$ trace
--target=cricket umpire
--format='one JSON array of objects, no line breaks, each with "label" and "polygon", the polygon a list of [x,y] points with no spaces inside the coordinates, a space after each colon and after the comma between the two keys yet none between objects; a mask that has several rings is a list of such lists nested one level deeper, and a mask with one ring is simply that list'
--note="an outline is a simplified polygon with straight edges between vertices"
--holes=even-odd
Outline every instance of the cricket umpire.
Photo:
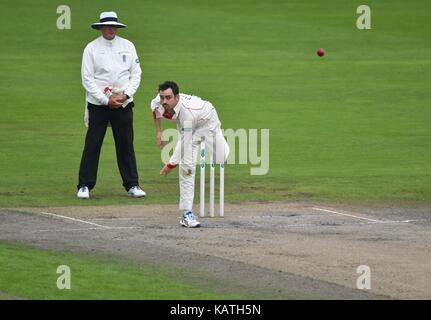
[{"label": "cricket umpire", "polygon": [[112,127],[115,144],[118,167],[123,181],[123,185],[129,196],[134,197],[143,197],[147,194],[140,188],[139,183],[134,147],[133,112],[134,103],[133,98],[139,86],[141,79],[141,70],[136,50],[132,42],[117,36],[117,28],[126,28],[126,25],[119,22],[116,12],[103,12],[100,16],[100,21],[91,25],[92,29],[100,30],[101,35],[87,45],[83,52],[82,67],[82,83],[86,92],[86,104],[84,121],[88,127],[85,140],[85,144],[80,165],[77,197],[83,199],[90,199],[90,192],[96,184],[98,166],[101,148],[108,125]]}]

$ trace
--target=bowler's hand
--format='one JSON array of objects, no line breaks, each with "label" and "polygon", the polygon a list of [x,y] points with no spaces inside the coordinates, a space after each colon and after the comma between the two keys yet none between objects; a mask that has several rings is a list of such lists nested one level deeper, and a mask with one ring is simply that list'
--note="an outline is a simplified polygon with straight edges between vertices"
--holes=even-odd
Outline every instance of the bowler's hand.
[{"label": "bowler's hand", "polygon": [[160,175],[166,175],[168,174],[173,170],[170,168],[166,165],[164,165],[164,166],[160,172]]},{"label": "bowler's hand", "polygon": [[160,149],[163,149],[166,144],[165,143],[163,139],[163,137],[162,132],[158,132],[156,136],[156,142]]},{"label": "bowler's hand", "polygon": [[120,107],[121,107],[124,102],[122,100],[119,95],[111,95],[109,98],[108,105],[110,109],[116,109]]}]

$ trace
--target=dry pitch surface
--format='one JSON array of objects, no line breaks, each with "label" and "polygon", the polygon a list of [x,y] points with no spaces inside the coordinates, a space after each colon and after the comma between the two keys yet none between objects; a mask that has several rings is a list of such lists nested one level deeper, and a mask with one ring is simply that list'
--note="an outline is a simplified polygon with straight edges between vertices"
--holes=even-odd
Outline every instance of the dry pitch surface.
[{"label": "dry pitch surface", "polygon": [[[187,229],[179,225],[179,215],[176,205],[153,205],[86,207],[67,207],[0,209],[0,239],[29,243],[40,247],[67,251],[100,252],[122,260],[164,266],[182,273],[190,281],[200,282],[214,287],[219,290],[252,292],[263,299],[288,299],[295,298],[318,299],[383,299],[387,298],[416,299],[431,299],[431,278],[427,275],[431,269],[431,208],[368,208],[301,202],[278,203],[254,203],[226,204],[225,218],[201,218],[202,227],[198,229]],[[368,265],[371,271],[371,290],[358,290],[356,285],[359,275],[356,268],[361,265]]]}]

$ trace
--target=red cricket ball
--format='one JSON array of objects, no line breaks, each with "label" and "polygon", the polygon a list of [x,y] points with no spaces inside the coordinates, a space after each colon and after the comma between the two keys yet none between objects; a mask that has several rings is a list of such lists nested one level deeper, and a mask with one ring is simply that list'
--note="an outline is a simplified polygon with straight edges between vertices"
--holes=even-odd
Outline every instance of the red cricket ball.
[{"label": "red cricket ball", "polygon": [[317,55],[320,57],[324,56],[325,54],[325,50],[323,48],[319,48],[317,51]]}]

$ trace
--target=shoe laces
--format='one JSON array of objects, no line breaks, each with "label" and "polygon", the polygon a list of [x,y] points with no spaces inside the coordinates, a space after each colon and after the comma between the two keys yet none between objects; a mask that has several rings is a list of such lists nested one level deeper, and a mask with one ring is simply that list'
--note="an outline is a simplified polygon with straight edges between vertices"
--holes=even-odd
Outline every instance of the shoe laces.
[{"label": "shoe laces", "polygon": [[192,211],[188,211],[190,212],[185,213],[185,217],[190,220],[193,221],[195,220],[195,217]]}]

